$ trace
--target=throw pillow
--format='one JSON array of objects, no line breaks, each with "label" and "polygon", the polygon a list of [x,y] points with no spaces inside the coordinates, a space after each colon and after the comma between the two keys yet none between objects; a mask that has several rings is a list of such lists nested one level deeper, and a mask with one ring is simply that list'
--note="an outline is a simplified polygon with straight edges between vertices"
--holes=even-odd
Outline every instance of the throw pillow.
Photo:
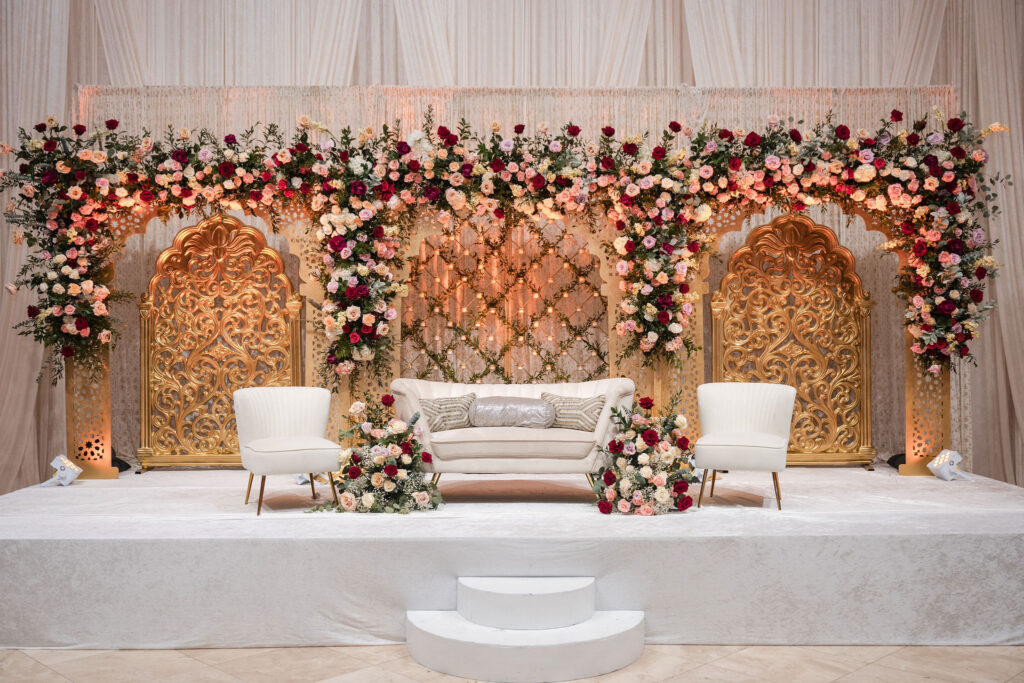
[{"label": "throw pillow", "polygon": [[603,396],[588,398],[569,397],[543,392],[540,397],[545,401],[552,404],[555,409],[555,420],[552,427],[578,430],[591,432],[596,429],[598,420],[607,398]]},{"label": "throw pillow", "polygon": [[469,414],[470,421],[474,427],[522,427],[540,429],[545,429],[551,426],[555,419],[555,410],[553,405],[541,399],[501,396],[479,398],[473,402]]},{"label": "throw pillow", "polygon": [[469,409],[476,397],[474,393],[456,397],[429,399],[420,399],[420,411],[427,420],[431,432],[437,432],[455,429],[467,428],[471,426],[469,418]]}]

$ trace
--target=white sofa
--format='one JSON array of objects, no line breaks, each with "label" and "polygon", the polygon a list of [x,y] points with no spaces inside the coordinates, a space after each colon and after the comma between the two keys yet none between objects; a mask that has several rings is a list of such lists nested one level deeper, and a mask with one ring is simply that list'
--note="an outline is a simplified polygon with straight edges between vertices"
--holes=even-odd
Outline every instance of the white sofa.
[{"label": "white sofa", "polygon": [[599,446],[607,444],[614,432],[611,416],[611,407],[632,408],[635,385],[631,379],[616,378],[574,383],[544,384],[461,384],[402,378],[390,383],[398,418],[407,421],[419,410],[419,399],[455,397],[473,393],[478,397],[508,396],[540,399],[543,392],[572,397],[587,398],[604,395],[606,400],[594,432],[557,428],[537,429],[521,427],[472,427],[431,433],[426,420],[422,418],[417,424],[423,428],[421,439],[425,449],[433,455],[432,471],[436,473],[593,473],[605,464],[599,453]]}]

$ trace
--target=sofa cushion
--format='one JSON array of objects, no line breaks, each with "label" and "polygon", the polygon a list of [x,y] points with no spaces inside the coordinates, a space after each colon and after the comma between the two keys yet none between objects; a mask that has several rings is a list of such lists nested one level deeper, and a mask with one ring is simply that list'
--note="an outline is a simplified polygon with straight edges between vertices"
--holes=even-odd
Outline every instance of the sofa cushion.
[{"label": "sofa cushion", "polygon": [[593,432],[596,428],[600,416],[606,400],[605,396],[585,398],[568,397],[545,392],[540,397],[545,401],[552,404],[555,409],[555,419],[552,426],[558,428]]},{"label": "sofa cushion", "polygon": [[582,459],[589,455],[596,443],[593,433],[570,429],[537,429],[522,427],[472,427],[463,429],[432,434],[430,441],[433,454],[444,461],[465,458],[527,458]]},{"label": "sofa cushion", "polygon": [[480,397],[471,404],[469,415],[470,423],[475,427],[494,427],[513,426],[543,429],[551,427],[555,419],[555,410],[553,405],[541,399],[509,396]]},{"label": "sofa cushion", "polygon": [[469,409],[476,397],[475,393],[469,393],[461,396],[420,400],[420,410],[427,421],[431,432],[437,432],[467,428],[471,426],[469,418]]},{"label": "sofa cushion", "polygon": [[281,436],[254,440],[240,447],[243,466],[248,470],[258,475],[279,474],[312,473],[338,470],[341,446],[325,438],[309,436]]},{"label": "sofa cushion", "polygon": [[788,443],[785,438],[772,434],[760,432],[718,432],[700,437],[694,447],[694,464],[697,469],[727,469],[765,471],[781,471],[785,469]]}]

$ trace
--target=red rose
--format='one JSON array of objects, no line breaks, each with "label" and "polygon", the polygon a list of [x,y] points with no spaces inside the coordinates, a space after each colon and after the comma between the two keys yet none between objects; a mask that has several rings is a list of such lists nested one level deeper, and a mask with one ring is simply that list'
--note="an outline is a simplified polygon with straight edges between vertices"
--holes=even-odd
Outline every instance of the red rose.
[{"label": "red rose", "polygon": [[664,147],[657,146],[652,149],[652,158],[658,160],[664,159],[667,155],[667,152]]},{"label": "red rose", "polygon": [[963,357],[967,356],[970,352],[969,346],[965,344],[959,347],[959,354],[962,358]]},{"label": "red rose", "polygon": [[953,238],[947,242],[947,247],[950,252],[957,254],[961,254],[965,251],[966,245],[962,239],[958,238]]},{"label": "red rose", "polygon": [[639,399],[638,403],[641,408],[646,410],[650,410],[654,405],[654,400],[650,397],[643,397]]},{"label": "red rose", "polygon": [[[955,311],[956,307],[953,301],[947,299],[940,303],[937,307],[938,312],[944,315],[951,315]],[[946,340],[942,340],[943,344]]]},{"label": "red rose", "polygon": [[116,129],[119,125],[119,121],[115,119],[110,119],[105,121],[105,125],[107,129],[112,131]]},{"label": "red rose", "polygon": [[235,173],[236,167],[231,162],[227,161],[222,161],[218,166],[218,172],[221,176],[226,178],[233,177]]},{"label": "red rose", "polygon": [[983,299],[984,295],[982,290],[978,289],[970,289],[970,296],[971,300],[975,303],[980,303]]},{"label": "red rose", "polygon": [[718,133],[719,139],[731,141],[734,139],[734,135],[730,130],[726,129],[720,129]]},{"label": "red rose", "polygon": [[458,137],[454,134],[449,134],[444,140],[444,144],[450,147],[455,145],[458,141]]},{"label": "red rose", "polygon": [[540,173],[536,173],[531,179],[531,184],[534,190],[539,190],[543,188],[546,183],[546,179],[544,175]]},{"label": "red rose", "polygon": [[760,135],[754,132],[750,132],[744,139],[744,145],[751,147],[756,147],[760,145],[762,141],[762,139]]},{"label": "red rose", "polygon": [[959,214],[961,212],[961,208],[959,204],[955,201],[951,201],[947,203],[945,208],[949,214],[954,216]]},{"label": "red rose", "polygon": [[40,311],[39,307],[30,304],[27,308],[27,315],[31,318],[35,318],[39,315]]},{"label": "red rose", "polygon": [[799,130],[794,128],[789,131],[789,136],[792,141],[798,144],[802,142],[802,135]]},{"label": "red rose", "polygon": [[671,121],[668,126],[671,131],[676,133],[681,132],[682,128],[681,124],[675,121]]},{"label": "red rose", "polygon": [[601,129],[602,134],[606,137],[610,137],[614,136],[615,132],[614,128],[610,126],[606,126]]},{"label": "red rose", "polygon": [[657,313],[657,318],[660,324],[665,325],[669,323],[671,318],[669,312],[663,310]]},{"label": "red rose", "polygon": [[602,476],[602,480],[606,486],[612,486],[616,481],[616,477],[613,471],[607,469]]},{"label": "red rose", "polygon": [[411,454],[413,449],[412,443],[408,441],[403,441],[400,445],[401,451],[402,449],[403,454]]},{"label": "red rose", "polygon": [[734,171],[739,171],[742,165],[742,160],[738,157],[730,157],[729,164],[729,168]]},{"label": "red rose", "polygon": [[978,266],[975,272],[976,279],[980,280],[984,279],[987,275],[987,268],[980,266]]},{"label": "red rose", "polygon": [[566,131],[569,136],[575,137],[579,135],[581,131],[581,127],[574,125],[569,125]]},{"label": "red rose", "polygon": [[353,465],[353,466],[349,468],[347,472],[347,476],[351,479],[355,479],[359,477],[362,473],[361,469],[357,466]]},{"label": "red rose", "polygon": [[954,146],[950,151],[952,156],[957,159],[962,159],[966,157],[966,152],[963,147],[959,146]]},{"label": "red rose", "polygon": [[57,146],[57,141],[53,139],[49,139],[44,142],[43,147],[44,151],[51,152],[55,150]]},{"label": "red rose", "polygon": [[365,184],[362,181],[356,180],[350,184],[349,189],[351,195],[357,196],[361,196],[365,195],[367,189]]},{"label": "red rose", "polygon": [[432,463],[433,460],[431,452],[423,451],[421,454],[421,460],[425,463]]},{"label": "red rose", "polygon": [[624,449],[624,445],[623,442],[614,439],[608,443],[608,449],[611,453],[615,454],[622,453]]},{"label": "red rose", "polygon": [[403,141],[399,141],[396,145],[396,150],[399,155],[403,155],[407,154],[411,151],[411,147],[407,142]]},{"label": "red rose", "polygon": [[500,208],[496,208],[493,212],[494,217],[499,220],[504,218],[505,214],[504,210]]},{"label": "red rose", "polygon": [[427,198],[429,202],[434,203],[439,199],[441,193],[439,188],[436,186],[429,186],[424,189],[423,196]]},{"label": "red rose", "polygon": [[608,156],[604,156],[601,160],[601,166],[603,170],[612,170],[615,164],[613,159]]},{"label": "red rose", "polygon": [[600,500],[598,503],[598,507],[599,511],[603,514],[611,514],[613,507],[611,502],[607,500]]},{"label": "red rose", "polygon": [[922,240],[917,240],[914,244],[912,250],[915,256],[921,257],[928,251],[926,243]]},{"label": "red rose", "polygon": [[687,248],[691,253],[696,254],[700,249],[700,243],[695,240],[688,243]]},{"label": "red rose", "polygon": [[897,109],[893,109],[890,114],[891,121],[896,122],[901,122],[903,119],[903,113]]},{"label": "red rose", "polygon": [[952,132],[957,132],[964,128],[964,122],[959,118],[954,118],[947,120],[947,128]]},{"label": "red rose", "polygon": [[75,320],[75,328],[80,331],[85,329],[89,327],[89,323],[87,319],[82,317],[77,317]]},{"label": "red rose", "polygon": [[140,200],[146,203],[149,203],[153,201],[155,197],[151,191],[147,190],[140,191],[139,198]]},{"label": "red rose", "polygon": [[635,243],[631,240],[627,240],[624,246],[625,251],[628,253],[632,253],[635,249]]},{"label": "red rose", "polygon": [[328,245],[329,249],[336,252],[341,251],[346,245],[346,241],[344,237],[340,235],[335,235],[330,238]]},{"label": "red rose", "polygon": [[684,480],[679,480],[674,483],[673,488],[673,494],[677,495],[687,492],[689,487],[688,483]]},{"label": "red rose", "polygon": [[653,429],[648,429],[643,431],[641,435],[643,440],[647,445],[652,446],[659,441],[659,436],[657,431]]},{"label": "red rose", "polygon": [[904,221],[900,225],[901,232],[905,235],[909,235],[913,234],[914,230],[914,226],[909,222]]},{"label": "red rose", "polygon": [[395,402],[395,397],[390,394],[384,394],[381,399],[381,403],[386,407],[391,407]]},{"label": "red rose", "polygon": [[634,143],[626,143],[622,145],[622,151],[626,154],[631,155],[636,155],[638,152],[638,146]]},{"label": "red rose", "polygon": [[46,124],[44,123],[39,123],[34,126],[35,131],[40,132],[40,133],[45,131],[46,129]]},{"label": "red rose", "polygon": [[506,167],[504,161],[498,158],[494,158],[489,164],[492,171],[496,173],[503,171]]},{"label": "red rose", "polygon": [[361,335],[356,332],[350,332],[349,337],[350,343],[354,344],[358,344],[361,340]]},{"label": "red rose", "polygon": [[437,134],[439,138],[443,139],[450,135],[450,131],[447,127],[443,126],[439,126],[437,129]]},{"label": "red rose", "polygon": [[188,162],[188,154],[185,150],[181,149],[176,149],[171,152],[170,156],[173,160],[181,164],[184,164]]},{"label": "red rose", "polygon": [[909,146],[916,146],[920,141],[920,136],[916,133],[911,133],[907,138],[907,142]]},{"label": "red rose", "polygon": [[693,502],[692,497],[688,496],[683,496],[677,500],[677,509],[680,511],[684,511],[690,508]]},{"label": "red rose", "polygon": [[850,129],[845,125],[841,124],[835,128],[835,133],[837,138],[844,140],[849,139],[850,135]]},{"label": "red rose", "polygon": [[235,146],[237,143],[237,137],[233,134],[229,134],[224,137],[224,143],[229,146]]},{"label": "red rose", "polygon": [[677,447],[682,450],[688,450],[690,443],[688,438],[684,436],[679,438],[676,443]]},{"label": "red rose", "polygon": [[71,345],[66,345],[61,348],[61,353],[64,358],[68,358],[74,356],[74,349]]},{"label": "red rose", "polygon": [[413,159],[408,161],[408,168],[410,172],[417,172],[420,167],[420,163],[417,159]]},{"label": "red rose", "polygon": [[72,128],[75,134],[80,136],[86,132],[86,126],[81,124],[77,124]]},{"label": "red rose", "polygon": [[514,132],[518,135],[523,133],[525,129],[525,125],[523,124],[516,124],[514,127]]},{"label": "red rose", "polygon": [[384,474],[389,477],[393,477],[398,474],[398,469],[396,465],[390,464],[384,467]]}]

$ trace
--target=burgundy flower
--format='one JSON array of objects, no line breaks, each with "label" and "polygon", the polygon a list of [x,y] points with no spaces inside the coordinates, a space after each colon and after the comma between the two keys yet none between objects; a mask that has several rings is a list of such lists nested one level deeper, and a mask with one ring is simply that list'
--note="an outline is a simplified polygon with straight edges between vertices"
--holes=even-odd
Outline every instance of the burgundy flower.
[{"label": "burgundy flower", "polygon": [[411,151],[411,147],[407,142],[403,141],[398,141],[396,146],[396,150],[399,155],[403,155],[407,154]]},{"label": "burgundy flower", "polygon": [[622,145],[622,151],[626,154],[631,155],[636,155],[638,152],[638,146],[634,143],[626,143]]},{"label": "burgundy flower", "polygon": [[411,454],[413,450],[413,447],[410,441],[403,441],[400,445],[403,454]]},{"label": "burgundy flower", "polygon": [[408,169],[412,172],[417,172],[420,167],[420,163],[417,159],[413,159],[408,161]]},{"label": "burgundy flower", "polygon": [[362,181],[356,180],[350,184],[349,189],[351,195],[356,196],[364,196],[367,190],[366,185]]},{"label": "burgundy flower", "polygon": [[188,163],[188,154],[185,150],[181,149],[175,149],[170,153],[171,158],[178,163],[183,164]]},{"label": "burgundy flower", "polygon": [[836,137],[842,140],[847,140],[850,136],[850,129],[845,125],[841,124],[835,128],[835,133]]},{"label": "burgundy flower", "polygon": [[75,124],[73,128],[74,133],[79,136],[83,135],[86,131],[86,126],[81,124]]},{"label": "burgundy flower", "polygon": [[667,155],[667,152],[665,148],[660,146],[655,146],[652,151],[652,158],[658,160],[664,159]]},{"label": "burgundy flower", "polygon": [[220,175],[226,178],[234,176],[236,168],[231,162],[227,161],[222,161],[218,166],[218,171]]},{"label": "burgundy flower", "polygon": [[684,511],[690,508],[693,502],[692,497],[688,496],[684,496],[679,498],[677,502],[677,509],[680,511]]},{"label": "burgundy flower", "polygon": [[598,507],[599,511],[603,514],[610,514],[613,508],[612,503],[606,499],[598,500]]},{"label": "burgundy flower", "polygon": [[742,165],[742,161],[739,157],[731,157],[728,164],[730,169],[734,171],[738,171]]},{"label": "burgundy flower", "polygon": [[657,317],[659,323],[663,325],[667,325],[671,319],[670,312],[662,310],[658,312]]},{"label": "burgundy flower", "polygon": [[534,190],[539,190],[543,188],[546,183],[546,179],[544,175],[540,173],[536,173],[531,179],[531,184]]},{"label": "burgundy flower", "polygon": [[395,404],[395,397],[390,394],[384,394],[381,399],[381,403],[386,407],[389,407]]},{"label": "burgundy flower", "polygon": [[679,285],[678,291],[683,294],[685,294],[689,293],[690,289],[690,287],[688,283],[683,283]]},{"label": "burgundy flower", "polygon": [[610,170],[614,169],[615,164],[612,158],[608,156],[601,157],[601,168],[604,170]]},{"label": "burgundy flower", "polygon": [[361,335],[356,332],[351,332],[349,335],[349,339],[350,343],[354,344],[358,344],[361,340]]},{"label": "burgundy flower", "polygon": [[602,481],[608,486],[610,486],[616,482],[616,476],[612,470],[606,470],[602,477]]},{"label": "burgundy flower", "polygon": [[756,147],[760,145],[762,141],[761,136],[755,132],[751,132],[747,134],[744,140],[744,145],[751,147]]},{"label": "burgundy flower", "polygon": [[105,125],[107,129],[112,131],[116,129],[119,125],[119,121],[115,119],[109,119],[105,121]]},{"label": "burgundy flower", "polygon": [[455,145],[458,141],[458,137],[453,134],[449,134],[444,140],[444,144],[450,147]]},{"label": "burgundy flower", "polygon": [[641,435],[643,440],[648,446],[652,446],[659,441],[659,436],[657,431],[653,429],[648,429],[643,431]]},{"label": "burgundy flower", "polygon": [[56,172],[53,170],[49,170],[42,174],[40,181],[43,185],[48,186],[52,185],[56,183],[58,178]]},{"label": "burgundy flower", "polygon": [[345,248],[346,242],[345,238],[340,235],[335,235],[330,238],[328,245],[330,250],[336,252],[340,251]]},{"label": "burgundy flower", "polygon": [[437,129],[437,133],[438,137],[442,139],[442,140],[451,134],[451,131],[447,127],[443,126],[439,126]]},{"label": "burgundy flower", "polygon": [[423,451],[421,454],[421,460],[425,463],[432,463],[433,460],[431,452]]},{"label": "burgundy flower", "polygon": [[441,193],[440,189],[436,186],[431,185],[426,187],[423,192],[424,197],[428,199],[429,202],[434,203],[439,199]]},{"label": "burgundy flower", "polygon": [[43,147],[44,151],[49,152],[53,152],[57,147],[57,141],[53,139],[49,139],[44,142]]},{"label": "burgundy flower", "polygon": [[669,129],[673,132],[677,133],[681,131],[682,127],[680,123],[676,121],[671,121],[668,125]]},{"label": "burgundy flower", "polygon": [[525,125],[523,124],[517,124],[514,126],[514,130],[515,134],[519,135],[523,133],[525,129]]},{"label": "burgundy flower", "polygon": [[677,496],[688,491],[689,485],[685,480],[677,480],[673,485],[673,494]]},{"label": "burgundy flower", "polygon": [[34,126],[34,129],[38,132],[44,132],[46,129],[46,124],[44,123],[39,123]]},{"label": "burgundy flower", "polygon": [[966,356],[970,353],[969,346],[965,344],[959,347],[959,354],[962,358]]},{"label": "burgundy flower", "polygon": [[74,348],[69,345],[64,345],[61,350],[61,353],[64,358],[71,358],[74,354]]},{"label": "burgundy flower", "polygon": [[77,317],[75,320],[75,328],[80,331],[85,329],[89,327],[89,322],[86,318],[82,317]]},{"label": "burgundy flower", "polygon": [[385,466],[384,470],[384,474],[389,477],[393,477],[397,475],[398,471],[397,465],[390,464]]},{"label": "burgundy flower", "polygon": [[957,254],[962,254],[964,251],[966,246],[963,240],[959,238],[953,238],[947,243],[947,247],[950,252]]},{"label": "burgundy flower", "polygon": [[504,218],[505,217],[505,213],[503,209],[499,207],[500,208],[496,208],[493,212],[494,217],[499,220]]},{"label": "burgundy flower", "polygon": [[40,311],[39,307],[30,304],[27,308],[27,314],[29,318],[35,318],[39,315]]},{"label": "burgundy flower", "polygon": [[636,247],[635,243],[631,240],[627,240],[624,246],[625,251],[628,253],[632,253]]},{"label": "burgundy flower", "polygon": [[613,440],[608,443],[608,450],[613,454],[618,454],[623,452],[624,448],[623,442],[617,440]]},{"label": "burgundy flower", "polygon": [[468,162],[462,165],[460,169],[461,174],[468,179],[472,177],[474,165]]},{"label": "burgundy flower", "polygon": [[920,141],[920,136],[916,133],[910,133],[907,138],[907,142],[909,146],[916,146]]},{"label": "burgundy flower", "polygon": [[146,203],[151,203],[155,197],[153,193],[149,190],[144,190],[140,192],[139,197],[140,200]]},{"label": "burgundy flower", "polygon": [[646,410],[650,410],[654,405],[654,400],[650,397],[643,397],[639,399],[638,403],[641,408]]},{"label": "burgundy flower", "polygon": [[233,134],[229,134],[224,137],[224,141],[226,145],[231,146],[235,146],[237,143],[237,137]]},{"label": "burgundy flower", "polygon": [[615,132],[614,128],[610,126],[606,126],[601,129],[602,133],[605,137],[610,137],[614,136]]},{"label": "burgundy flower", "polygon": [[926,243],[922,240],[917,240],[914,244],[912,250],[915,256],[921,257],[927,253],[928,249]]},{"label": "burgundy flower", "polygon": [[984,295],[983,290],[977,289],[970,289],[970,299],[975,303],[980,303],[983,299]]},{"label": "burgundy flower", "polygon": [[734,136],[731,130],[727,129],[720,129],[718,133],[719,139],[730,141],[734,140]]},{"label": "burgundy flower", "polygon": [[676,445],[679,449],[684,450],[688,449],[690,444],[689,439],[684,436],[677,439]]},{"label": "burgundy flower", "polygon": [[954,117],[947,121],[947,128],[952,132],[957,132],[963,129],[965,123],[959,118]]},{"label": "burgundy flower", "polygon": [[569,136],[575,137],[579,135],[581,131],[581,127],[574,125],[570,125],[566,131]]},{"label": "burgundy flower", "polygon": [[891,121],[896,122],[901,122],[903,119],[903,113],[897,109],[893,109],[890,114]]},{"label": "burgundy flower", "polygon": [[959,146],[954,146],[950,151],[952,156],[957,159],[962,159],[966,157],[966,152],[963,147]]},{"label": "burgundy flower", "polygon": [[353,465],[348,469],[347,474],[350,479],[356,479],[361,476],[362,472],[358,466]]},{"label": "burgundy flower", "polygon": [[802,135],[799,130],[794,128],[789,131],[789,136],[792,141],[798,144],[802,142]]},{"label": "burgundy flower", "polygon": [[959,204],[955,201],[949,201],[945,207],[948,213],[953,216],[957,215],[961,212],[961,208]]},{"label": "burgundy flower", "polygon": [[909,235],[913,234],[914,230],[914,226],[909,222],[904,221],[900,225],[901,232],[905,235]]},{"label": "burgundy flower", "polygon": [[505,164],[503,160],[499,158],[496,158],[491,161],[489,165],[492,171],[496,173],[500,173],[502,171],[506,168]]},{"label": "burgundy flower", "polygon": [[987,268],[980,266],[978,266],[975,272],[976,279],[980,280],[984,279],[987,275]]}]

